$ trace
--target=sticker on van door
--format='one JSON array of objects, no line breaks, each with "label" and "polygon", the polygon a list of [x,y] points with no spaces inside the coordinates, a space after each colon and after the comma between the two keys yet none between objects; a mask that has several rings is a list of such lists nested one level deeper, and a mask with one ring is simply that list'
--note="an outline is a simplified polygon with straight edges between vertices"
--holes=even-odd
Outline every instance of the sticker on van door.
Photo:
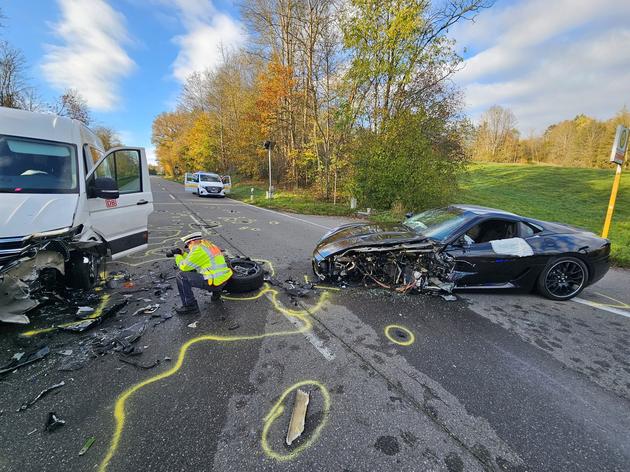
[{"label": "sticker on van door", "polygon": [[106,199],[105,201],[107,209],[108,208],[112,208],[117,207],[117,200],[115,199]]}]

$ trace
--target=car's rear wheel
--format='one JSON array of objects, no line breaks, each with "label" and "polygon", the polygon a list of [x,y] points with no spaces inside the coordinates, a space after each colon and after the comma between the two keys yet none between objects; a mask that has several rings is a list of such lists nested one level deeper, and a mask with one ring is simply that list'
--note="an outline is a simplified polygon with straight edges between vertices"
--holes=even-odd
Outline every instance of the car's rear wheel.
[{"label": "car's rear wheel", "polygon": [[579,259],[572,257],[563,257],[550,261],[542,272],[538,280],[538,289],[541,294],[550,299],[555,300],[568,300],[578,295],[584,289],[588,282],[588,269],[584,262]]},{"label": "car's rear wheel", "polygon": [[241,293],[254,291],[259,289],[264,284],[264,272],[262,266],[258,263],[249,259],[236,258],[230,260],[229,264],[233,272],[232,276],[225,285],[225,290],[231,293]]}]

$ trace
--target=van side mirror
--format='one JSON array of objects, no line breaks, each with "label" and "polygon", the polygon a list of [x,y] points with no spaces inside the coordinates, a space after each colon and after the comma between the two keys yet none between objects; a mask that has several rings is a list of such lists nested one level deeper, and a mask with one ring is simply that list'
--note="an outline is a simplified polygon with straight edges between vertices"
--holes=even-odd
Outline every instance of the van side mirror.
[{"label": "van side mirror", "polygon": [[93,179],[88,189],[88,197],[92,197],[106,199],[119,199],[119,190],[116,182],[113,178],[107,177],[99,177]]}]

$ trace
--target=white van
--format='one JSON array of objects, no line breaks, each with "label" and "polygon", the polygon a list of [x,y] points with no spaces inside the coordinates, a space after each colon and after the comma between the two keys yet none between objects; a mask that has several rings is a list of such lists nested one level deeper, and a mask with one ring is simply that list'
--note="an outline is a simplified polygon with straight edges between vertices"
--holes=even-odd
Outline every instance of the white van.
[{"label": "white van", "polygon": [[0,321],[28,323],[28,317],[24,313],[37,305],[37,291],[41,286],[60,281],[71,287],[90,288],[98,281],[98,266],[103,257],[119,258],[147,247],[149,214],[154,210],[145,150],[137,147],[119,147],[105,153],[99,138],[81,122],[50,114],[42,114],[0,107],[0,307]]},{"label": "white van", "polygon": [[221,176],[215,173],[203,172],[195,172],[193,173],[186,173],[184,179],[185,191],[196,194],[201,197],[204,196],[213,196],[224,197],[231,191],[231,178],[228,176]]}]

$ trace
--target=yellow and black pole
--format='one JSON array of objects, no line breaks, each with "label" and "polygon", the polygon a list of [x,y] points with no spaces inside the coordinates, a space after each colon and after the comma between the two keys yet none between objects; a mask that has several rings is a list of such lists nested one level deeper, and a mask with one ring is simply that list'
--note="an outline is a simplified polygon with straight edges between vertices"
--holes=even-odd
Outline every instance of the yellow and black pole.
[{"label": "yellow and black pole", "polygon": [[610,162],[616,164],[617,166],[606,216],[602,233],[602,238],[607,238],[610,228],[617,195],[619,188],[622,169],[629,142],[630,134],[630,130],[622,125],[618,125],[617,129],[611,155]]}]

